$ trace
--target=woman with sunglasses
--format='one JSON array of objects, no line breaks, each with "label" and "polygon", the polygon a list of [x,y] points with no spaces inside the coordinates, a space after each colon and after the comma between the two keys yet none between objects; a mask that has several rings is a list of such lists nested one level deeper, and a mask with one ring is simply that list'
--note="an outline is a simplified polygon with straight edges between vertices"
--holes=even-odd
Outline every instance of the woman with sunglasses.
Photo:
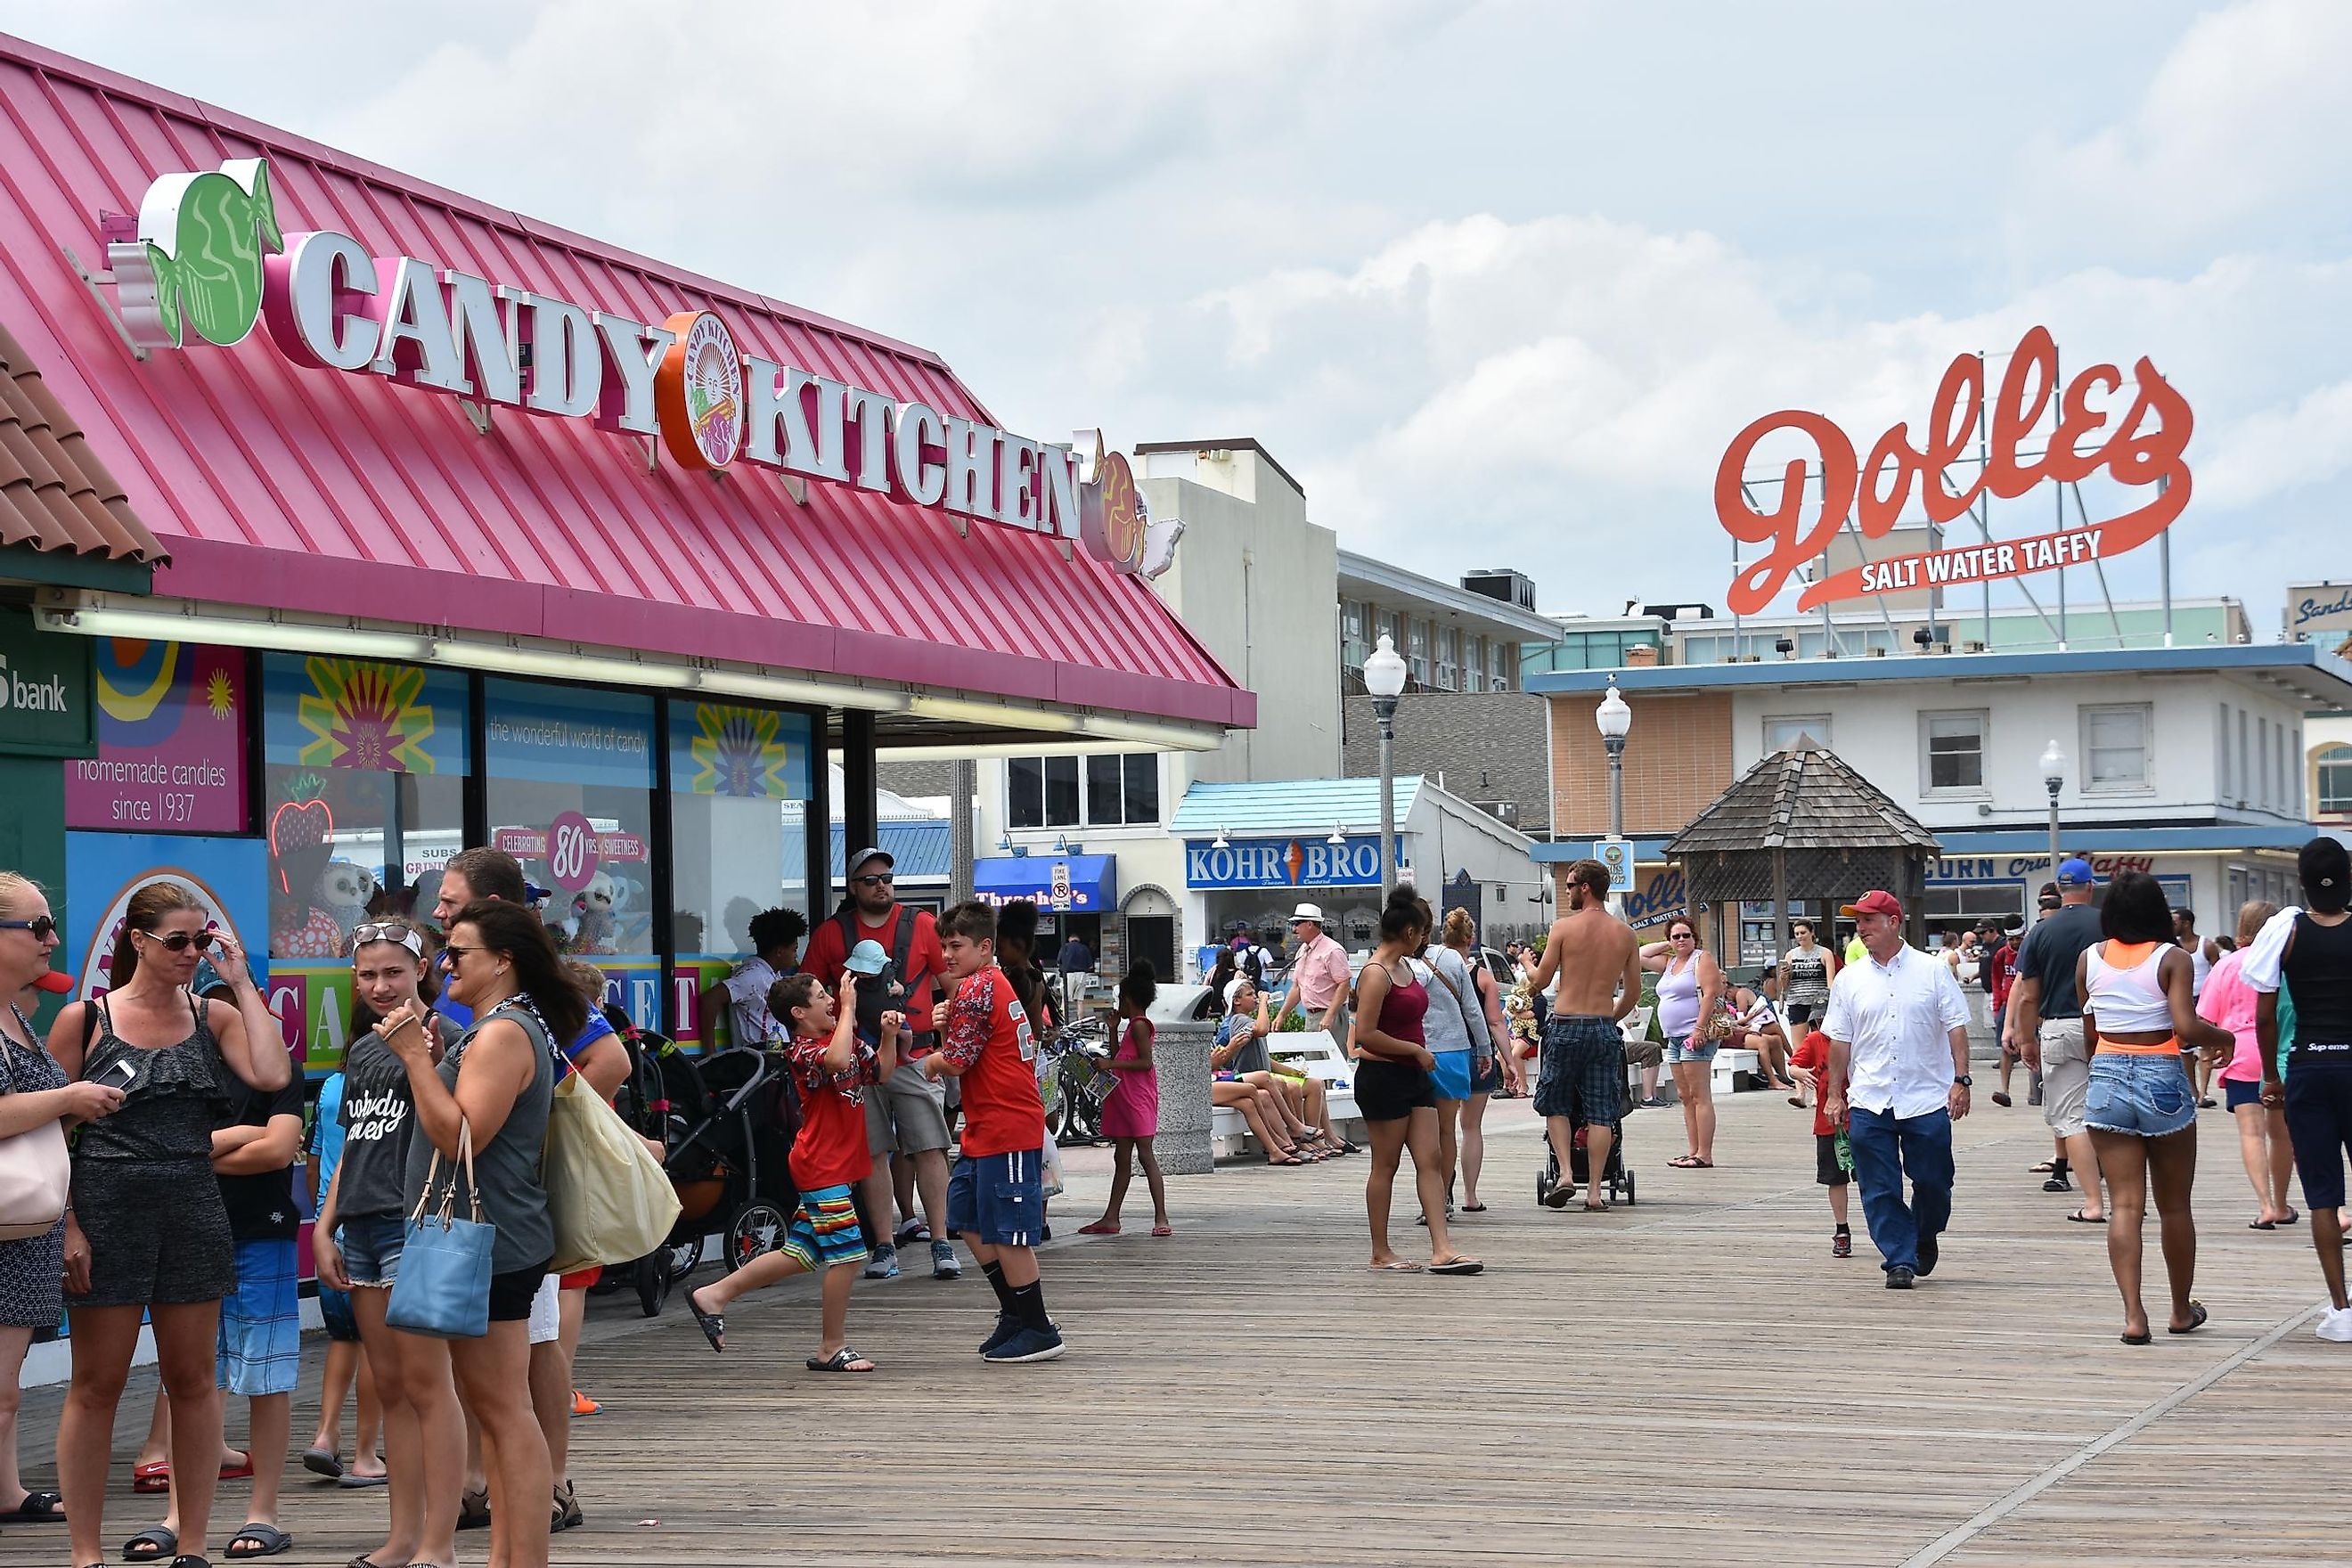
[{"label": "woman with sunglasses", "polygon": [[320,1283],[349,1293],[381,1404],[390,1518],[384,1544],[353,1562],[372,1567],[454,1568],[459,1495],[464,1478],[465,1436],[445,1342],[392,1330],[385,1321],[391,1289],[396,1279],[410,1200],[406,1175],[415,1112],[407,1066],[383,1037],[387,1020],[409,1011],[426,1014],[432,1035],[426,1049],[436,1065],[462,1035],[457,1026],[428,1010],[434,984],[424,928],[398,919],[364,922],[352,931],[353,999],[341,1117],[344,1131],[343,1155],[320,1205],[312,1238]]},{"label": "woman with sunglasses", "polygon": [[1659,975],[1656,986],[1658,1018],[1683,1114],[1689,1148],[1684,1156],[1665,1162],[1673,1169],[1712,1169],[1712,1149],[1717,1118],[1712,1099],[1712,1061],[1721,1042],[1706,1037],[1704,1025],[1715,1016],[1726,992],[1725,975],[1715,959],[1700,946],[1694,922],[1678,915],[1669,923],[1666,942],[1645,944],[1640,953],[1643,968]]},{"label": "woman with sunglasses", "polygon": [[544,924],[524,905],[481,899],[455,912],[445,950],[447,995],[475,1019],[456,1045],[438,1058],[422,1001],[403,1002],[379,1027],[405,1069],[415,1111],[404,1197],[411,1209],[425,1197],[436,1154],[446,1181],[469,1137],[481,1216],[495,1227],[486,1336],[447,1341],[458,1395],[478,1426],[490,1498],[490,1568],[544,1568],[548,1559],[553,1481],[549,1447],[530,1397],[529,1317],[555,1245],[540,1166],[554,1080],[555,1041],[575,1039],[585,1023],[586,1004],[566,974]]},{"label": "woman with sunglasses", "polygon": [[[49,1037],[50,1051],[68,1075],[124,1092],[118,1110],[84,1129],[73,1151],[73,1192],[67,1217],[63,1274],[72,1318],[72,1379],[58,1437],[59,1472],[75,1564],[99,1563],[114,1417],[145,1315],[151,1320],[163,1387],[173,1405],[172,1465],[179,1533],[155,1554],[202,1562],[222,1457],[222,1414],[216,1371],[221,1300],[236,1283],[235,1258],[227,1213],[212,1164],[213,1130],[226,1119],[232,1096],[223,1068],[255,1090],[274,1093],[292,1082],[292,1063],[278,1026],[232,938],[207,927],[205,908],[186,886],[163,879],[131,896],[113,954],[108,995],[63,1009]],[[199,1001],[186,989],[205,955],[236,1001]]]},{"label": "woman with sunglasses", "polygon": [[[0,1244],[0,1523],[61,1521],[66,1517],[58,1493],[29,1491],[19,1479],[17,1458],[18,1377],[35,1330],[56,1328],[62,1318],[64,1220],[40,1237]],[[95,1122],[121,1104],[121,1091],[99,1084],[68,1081],[25,1012],[13,1002],[0,1017],[0,1138],[13,1137],[50,1122]],[[51,956],[60,935],[40,887],[16,873],[0,871],[0,994],[14,999],[50,972]]]}]

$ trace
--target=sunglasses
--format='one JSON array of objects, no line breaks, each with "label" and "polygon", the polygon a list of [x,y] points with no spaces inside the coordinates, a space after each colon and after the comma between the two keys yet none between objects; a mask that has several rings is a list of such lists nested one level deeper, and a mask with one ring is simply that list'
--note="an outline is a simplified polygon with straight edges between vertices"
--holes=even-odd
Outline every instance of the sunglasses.
[{"label": "sunglasses", "polygon": [[47,941],[58,933],[58,926],[53,917],[45,915],[24,921],[0,921],[0,930],[22,930],[27,931],[37,941]]},{"label": "sunglasses", "polygon": [[402,946],[414,955],[421,958],[423,954],[423,941],[414,930],[396,922],[364,923],[355,927],[352,934],[352,944],[354,954],[359,947],[373,942],[387,942]]},{"label": "sunglasses", "polygon": [[209,931],[192,932],[180,931],[160,936],[152,932],[134,930],[133,934],[144,937],[174,953],[184,952],[192,945],[200,952],[208,950],[217,941],[217,933]]},{"label": "sunglasses", "polygon": [[1671,934],[1669,940],[1674,941],[1696,941],[1695,933],[1685,931]]},{"label": "sunglasses", "polygon": [[483,947],[448,943],[442,946],[441,952],[446,967],[454,969],[462,958],[472,953],[489,951]]},{"label": "sunglasses", "polygon": [[895,875],[891,873],[862,875],[851,879],[854,882],[864,886],[890,885],[895,883]]}]

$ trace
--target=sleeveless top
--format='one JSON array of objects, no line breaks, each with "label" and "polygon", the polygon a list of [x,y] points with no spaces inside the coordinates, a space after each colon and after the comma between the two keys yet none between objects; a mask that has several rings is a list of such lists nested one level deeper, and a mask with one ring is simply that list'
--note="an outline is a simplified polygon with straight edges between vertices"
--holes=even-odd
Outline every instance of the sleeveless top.
[{"label": "sleeveless top", "polygon": [[[213,1131],[226,1120],[232,1101],[226,1068],[200,1003],[190,996],[191,1033],[179,1042],[158,1048],[140,1047],[115,1034],[107,998],[92,1001],[100,1020],[94,1042],[83,1059],[81,1078],[124,1088],[124,1100],[116,1112],[80,1127],[74,1144],[74,1160],[203,1163],[209,1173]],[[127,1084],[114,1065],[127,1061],[135,1072]]]},{"label": "sleeveless top", "polygon": [[2169,943],[2152,943],[2143,958],[2125,968],[2107,957],[2111,949],[2127,957],[2130,945],[2104,941],[2085,950],[2085,977],[2087,984],[2084,1011],[2095,1016],[2102,1035],[2100,1049],[2121,1048],[2105,1037],[2110,1033],[2172,1033],[2171,1010],[2158,976],[2163,958],[2172,949]]},{"label": "sleeveless top", "polygon": [[2305,911],[2295,919],[2292,947],[2281,970],[2287,987],[2293,992],[2296,1025],[2288,1064],[2327,1061],[2352,1064],[2352,919],[2327,927],[2315,921]]},{"label": "sleeveless top", "polygon": [[1826,1006],[1829,992],[1828,955],[1826,950],[1817,945],[1809,951],[1801,947],[1792,948],[1785,957],[1789,976],[1787,1002],[1817,1009]]},{"label": "sleeveless top", "polygon": [[1660,975],[1656,984],[1658,1016],[1661,1031],[1671,1041],[1689,1036],[1697,1024],[1701,989],[1694,953],[1689,959],[1671,963]]},{"label": "sleeveless top", "polygon": [[2201,994],[2215,963],[2207,955],[2207,940],[2200,935],[2195,938],[2186,951],[2189,952],[2192,962],[2192,994]]},{"label": "sleeveless top", "polygon": [[[1426,1047],[1423,1021],[1428,1006],[1428,992],[1416,976],[1402,984],[1396,984],[1392,970],[1390,974],[1391,984],[1384,997],[1376,1026],[1379,1031],[1393,1038]],[[1409,977],[1413,973],[1408,963]]]},{"label": "sleeveless top", "polygon": [[46,1047],[40,1034],[22,1010],[10,1005],[19,1028],[31,1043],[30,1048],[0,1036],[0,1093],[36,1093],[63,1088],[69,1080]]},{"label": "sleeveless top", "polygon": [[[518,997],[483,1016],[446,1054],[436,1071],[453,1095],[465,1055],[483,1027],[501,1016],[520,1025],[534,1047],[535,1074],[490,1142],[474,1149],[474,1163],[484,1219],[496,1226],[491,1268],[498,1274],[546,1264],[553,1252],[552,1227],[540,1171],[553,1082],[553,1048],[547,1027],[532,1008]],[[410,1141],[405,1192],[411,1211],[423,1193],[436,1147],[419,1127]],[[469,1215],[460,1164],[456,1215]],[[451,1161],[443,1158],[441,1182],[447,1181]]]}]

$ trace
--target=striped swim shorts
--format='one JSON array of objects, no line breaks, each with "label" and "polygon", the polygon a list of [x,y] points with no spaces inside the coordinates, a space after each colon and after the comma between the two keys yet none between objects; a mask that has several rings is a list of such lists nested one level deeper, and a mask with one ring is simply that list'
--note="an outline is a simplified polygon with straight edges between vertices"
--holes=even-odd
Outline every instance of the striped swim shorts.
[{"label": "striped swim shorts", "polygon": [[865,1263],[870,1257],[857,1218],[851,1188],[844,1184],[803,1192],[796,1212],[778,1247],[813,1273],[825,1268]]},{"label": "striped swim shorts", "polygon": [[295,1239],[288,1237],[238,1241],[235,1245],[236,1285],[221,1301],[216,1363],[218,1386],[234,1394],[247,1396],[291,1393],[299,1381],[300,1321]]}]

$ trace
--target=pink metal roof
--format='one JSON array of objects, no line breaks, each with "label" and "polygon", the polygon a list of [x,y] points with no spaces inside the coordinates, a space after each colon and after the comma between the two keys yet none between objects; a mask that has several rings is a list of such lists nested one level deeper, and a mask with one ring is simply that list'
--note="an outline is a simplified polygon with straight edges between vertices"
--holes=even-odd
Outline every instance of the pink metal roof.
[{"label": "pink metal roof", "polygon": [[646,321],[698,306],[720,311],[743,350],[982,420],[987,412],[935,354],[489,206],[225,111],[0,34],[0,311],[173,557],[155,591],[190,598],[406,620],[942,686],[1195,721],[1253,724],[1255,705],[1144,584],[1044,537],[979,522],[961,539],[947,515],[844,486],[812,482],[797,505],[776,474],[738,464],[719,480],[668,465],[646,473],[641,446],[576,419],[535,418],[503,409],[479,436],[453,400],[368,376],[295,368],[258,331],[233,350],[204,345],[135,361],[65,258],[102,267],[99,212],[132,213],[153,177],[266,154],[282,227],[347,231],[378,254],[403,253]]}]

